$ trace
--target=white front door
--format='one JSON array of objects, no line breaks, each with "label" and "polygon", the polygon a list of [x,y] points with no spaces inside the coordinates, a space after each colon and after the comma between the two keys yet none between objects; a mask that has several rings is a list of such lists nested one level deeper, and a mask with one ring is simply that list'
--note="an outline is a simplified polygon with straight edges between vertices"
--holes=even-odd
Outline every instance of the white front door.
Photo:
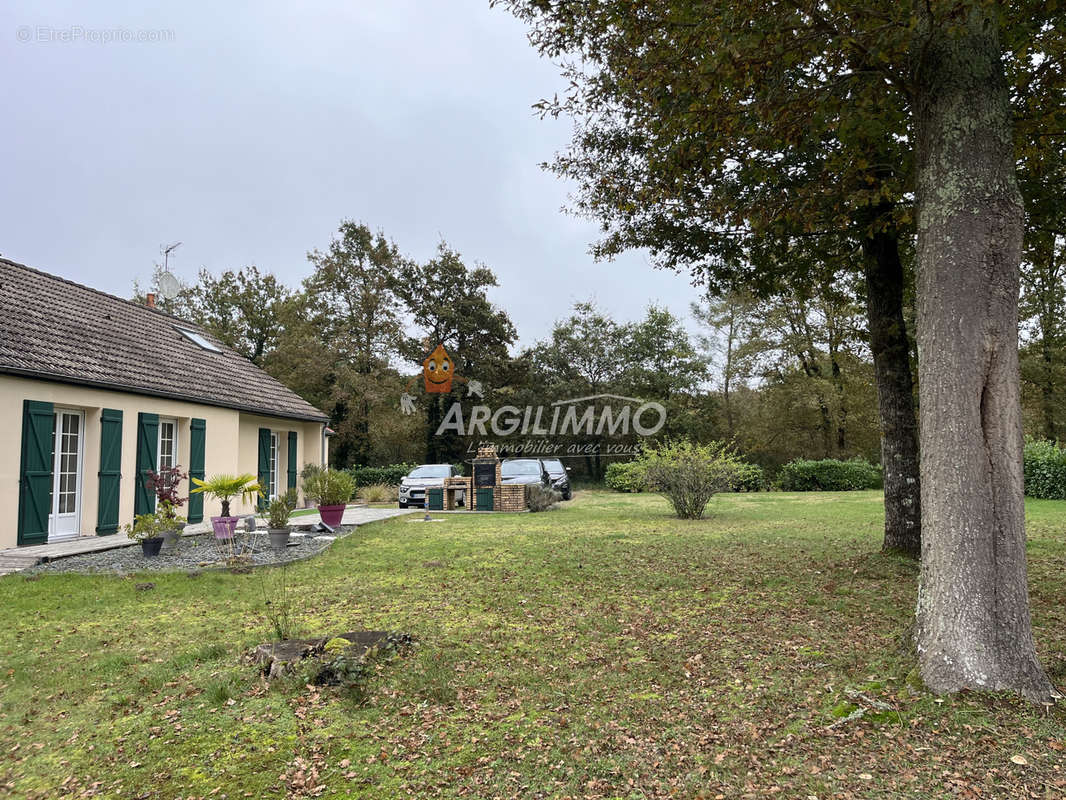
[{"label": "white front door", "polygon": [[49,541],[79,536],[82,486],[82,451],[84,419],[82,412],[57,409],[55,415],[52,505],[49,520]]}]

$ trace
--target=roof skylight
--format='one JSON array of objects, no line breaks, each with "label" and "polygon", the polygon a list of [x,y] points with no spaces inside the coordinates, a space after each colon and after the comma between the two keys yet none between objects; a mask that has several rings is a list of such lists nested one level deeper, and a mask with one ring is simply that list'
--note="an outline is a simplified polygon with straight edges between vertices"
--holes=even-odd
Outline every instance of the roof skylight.
[{"label": "roof skylight", "polygon": [[187,329],[178,327],[177,330],[185,337],[205,350],[218,353],[222,352],[216,345],[197,332]]}]

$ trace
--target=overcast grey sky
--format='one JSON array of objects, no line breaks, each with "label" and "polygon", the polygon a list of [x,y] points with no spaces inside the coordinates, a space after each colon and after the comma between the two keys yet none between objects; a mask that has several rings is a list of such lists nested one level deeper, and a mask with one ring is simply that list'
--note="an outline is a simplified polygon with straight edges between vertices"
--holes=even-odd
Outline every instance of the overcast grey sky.
[{"label": "overcast grey sky", "polygon": [[[170,266],[180,278],[192,280],[202,264],[215,272],[254,263],[295,286],[308,272],[307,250],[325,246],[343,217],[384,230],[408,256],[429,259],[442,236],[468,259],[494,268],[501,284],[490,297],[509,312],[525,345],[545,335],[575,300],[593,299],[621,320],[638,318],[649,301],[662,302],[683,317],[694,294],[685,277],[653,270],[640,252],[599,265],[586,253],[597,226],[560,212],[571,187],[537,166],[568,142],[570,122],[538,119],[530,105],[562,87],[557,70],[531,50],[522,24],[484,0],[339,0],[333,2],[93,3],[4,2],[0,10],[0,103],[6,114],[0,132],[4,161],[0,207],[0,253],[9,258],[126,297],[136,276],[146,281],[163,243],[183,241]],[[159,41],[105,41],[140,36]]]}]

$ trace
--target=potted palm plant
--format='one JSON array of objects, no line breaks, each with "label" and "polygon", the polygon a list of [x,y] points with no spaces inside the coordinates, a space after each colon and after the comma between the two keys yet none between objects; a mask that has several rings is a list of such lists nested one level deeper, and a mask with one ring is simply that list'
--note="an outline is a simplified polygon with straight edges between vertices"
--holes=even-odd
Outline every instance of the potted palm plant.
[{"label": "potted palm plant", "polygon": [[304,481],[304,494],[317,506],[322,522],[331,527],[336,527],[341,523],[345,507],[355,490],[355,480],[349,473],[342,471],[325,469]]},{"label": "potted palm plant", "polygon": [[128,537],[132,540],[140,542],[142,549],[142,554],[146,557],[157,557],[163,542],[162,534],[163,526],[162,520],[158,512],[137,515],[132,523],[128,523],[123,527]]},{"label": "potted palm plant", "polygon": [[207,480],[191,479],[196,486],[191,493],[202,493],[219,500],[221,504],[221,516],[211,517],[215,537],[221,539],[231,538],[240,518],[230,515],[230,500],[239,496],[245,502],[249,503],[255,500],[262,490],[254,475],[246,473],[239,475],[220,474],[212,476]]},{"label": "potted palm plant", "polygon": [[146,486],[155,493],[157,500],[157,507],[163,527],[162,534],[163,541],[162,551],[170,551],[176,549],[177,543],[186,524],[186,519],[178,515],[178,510],[188,498],[179,496],[180,483],[188,476],[176,465],[172,467],[164,467],[158,473],[149,469],[146,473],[147,479]]},{"label": "potted palm plant", "polygon": [[276,549],[282,549],[288,546],[290,532],[289,519],[299,499],[296,488],[290,488],[281,496],[269,501],[263,511],[263,515],[266,519],[271,546]]}]

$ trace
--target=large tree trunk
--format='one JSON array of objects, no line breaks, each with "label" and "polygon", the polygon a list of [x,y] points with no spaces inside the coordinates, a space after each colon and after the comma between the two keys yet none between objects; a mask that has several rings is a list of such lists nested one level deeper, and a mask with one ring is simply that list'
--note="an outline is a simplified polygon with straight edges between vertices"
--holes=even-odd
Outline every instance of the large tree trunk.
[{"label": "large tree trunk", "polygon": [[918,216],[918,324],[923,545],[917,616],[918,651],[922,678],[934,692],[948,692],[967,688],[1016,691],[1033,700],[1048,700],[1054,692],[1036,657],[1028,603],[1021,459],[1022,439],[1017,339],[1019,272],[1023,231],[1023,205],[1016,181],[1008,97],[993,9],[971,10],[968,18],[946,21],[933,19],[927,5],[918,1],[914,66]]},{"label": "large tree trunk", "polygon": [[914,403],[909,344],[903,312],[904,276],[898,245],[898,234],[892,230],[869,231],[863,242],[868,324],[876,379],[882,437],[881,446],[884,475],[885,528],[882,550],[900,552],[918,558],[921,550],[921,514],[917,427]]}]

